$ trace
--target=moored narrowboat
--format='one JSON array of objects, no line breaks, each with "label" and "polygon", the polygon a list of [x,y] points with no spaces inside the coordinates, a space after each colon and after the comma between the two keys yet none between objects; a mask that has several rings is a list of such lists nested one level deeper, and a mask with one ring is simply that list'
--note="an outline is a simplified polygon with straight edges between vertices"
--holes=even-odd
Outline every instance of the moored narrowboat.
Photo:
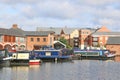
[{"label": "moored narrowboat", "polygon": [[33,65],[40,64],[40,59],[36,59],[35,57],[31,58],[30,55],[30,51],[17,51],[14,53],[12,53],[12,57],[13,57],[11,61],[11,65],[31,65],[32,64]]},{"label": "moored narrowboat", "polygon": [[33,50],[31,54],[33,54],[34,53],[37,59],[41,59],[43,61],[61,61],[70,60],[71,58],[71,56],[67,54],[65,54],[60,50],[34,50],[34,52]]},{"label": "moored narrowboat", "polygon": [[[110,50],[74,50],[74,55],[78,55],[79,54],[80,55],[80,59],[96,59],[103,60],[110,59],[114,59],[112,58],[116,55],[113,54],[112,56],[109,51]],[[107,51],[107,55],[106,53]]]}]

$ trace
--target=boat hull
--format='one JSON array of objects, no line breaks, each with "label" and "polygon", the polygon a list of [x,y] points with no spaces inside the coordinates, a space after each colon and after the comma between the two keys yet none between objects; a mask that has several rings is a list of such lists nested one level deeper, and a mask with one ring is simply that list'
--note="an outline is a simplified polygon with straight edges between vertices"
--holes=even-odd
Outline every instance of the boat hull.
[{"label": "boat hull", "polygon": [[8,60],[0,60],[0,66],[10,66],[10,61]]},{"label": "boat hull", "polygon": [[40,60],[29,60],[29,65],[39,65],[40,64]]}]

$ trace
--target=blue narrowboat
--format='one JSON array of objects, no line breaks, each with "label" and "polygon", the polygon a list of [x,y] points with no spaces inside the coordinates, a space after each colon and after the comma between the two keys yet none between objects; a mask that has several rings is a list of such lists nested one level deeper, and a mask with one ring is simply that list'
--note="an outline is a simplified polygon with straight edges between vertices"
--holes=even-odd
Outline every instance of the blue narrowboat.
[{"label": "blue narrowboat", "polygon": [[33,50],[32,52],[31,50],[30,56],[31,58],[34,57],[38,59],[41,59],[43,61],[49,61],[54,60],[52,61],[61,60],[65,60],[70,59],[70,55],[66,54],[63,54],[61,50]]}]

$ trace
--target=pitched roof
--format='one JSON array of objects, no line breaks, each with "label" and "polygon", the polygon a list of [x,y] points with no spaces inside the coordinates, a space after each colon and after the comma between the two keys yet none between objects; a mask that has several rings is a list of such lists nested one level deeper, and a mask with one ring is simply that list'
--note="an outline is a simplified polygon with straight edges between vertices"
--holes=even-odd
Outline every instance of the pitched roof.
[{"label": "pitched roof", "polygon": [[60,35],[61,34],[65,34],[62,28]]},{"label": "pitched roof", "polygon": [[65,34],[70,34],[75,30],[78,28],[63,28]]},{"label": "pitched roof", "polygon": [[56,35],[57,33],[57,35],[62,33],[60,32],[63,30],[65,34],[70,34],[75,30],[77,29],[78,30],[86,29],[92,31],[90,32],[95,32],[95,31],[99,29],[97,28],[86,28],[72,27],[37,27],[37,31],[54,31]]},{"label": "pitched roof", "polygon": [[109,37],[107,43],[108,44],[120,44],[120,37]]},{"label": "pitched roof", "polygon": [[56,35],[57,34],[61,34],[61,30],[63,30],[65,34],[69,34],[74,30],[77,28],[73,28],[63,27],[39,27],[38,26],[37,31],[54,31]]},{"label": "pitched roof", "polygon": [[105,26],[103,26],[96,31],[98,32],[110,32],[110,30]]},{"label": "pitched roof", "polygon": [[22,29],[18,28],[14,29],[14,28],[7,29],[3,28],[0,28],[0,34],[4,35],[8,35],[19,36],[24,36],[24,31]]},{"label": "pitched roof", "polygon": [[8,30],[9,29],[1,28],[0,29],[0,34],[7,34]]},{"label": "pitched roof", "polygon": [[51,33],[55,33],[52,31],[25,31],[25,35],[28,36],[46,36]]},{"label": "pitched roof", "polygon": [[101,35],[114,36],[120,36],[120,32],[96,32],[92,33],[92,36],[96,36],[96,35],[100,36]]},{"label": "pitched roof", "polygon": [[35,36],[46,36],[51,33],[55,33],[52,31],[25,31],[17,27],[15,28],[11,27],[13,28],[8,29],[2,28],[0,28],[0,35],[6,35],[19,36],[23,37],[26,36],[32,36],[30,35]]},{"label": "pitched roof", "polygon": [[8,30],[9,33],[7,34],[18,36],[25,36],[24,31],[22,29],[18,28],[12,28]]}]

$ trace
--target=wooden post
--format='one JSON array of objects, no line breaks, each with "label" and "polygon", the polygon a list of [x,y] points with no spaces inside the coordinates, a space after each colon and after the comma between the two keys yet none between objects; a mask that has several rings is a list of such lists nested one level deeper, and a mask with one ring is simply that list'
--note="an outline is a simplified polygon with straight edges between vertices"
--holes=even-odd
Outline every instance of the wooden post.
[{"label": "wooden post", "polygon": [[55,62],[57,62],[57,58],[55,58]]}]

